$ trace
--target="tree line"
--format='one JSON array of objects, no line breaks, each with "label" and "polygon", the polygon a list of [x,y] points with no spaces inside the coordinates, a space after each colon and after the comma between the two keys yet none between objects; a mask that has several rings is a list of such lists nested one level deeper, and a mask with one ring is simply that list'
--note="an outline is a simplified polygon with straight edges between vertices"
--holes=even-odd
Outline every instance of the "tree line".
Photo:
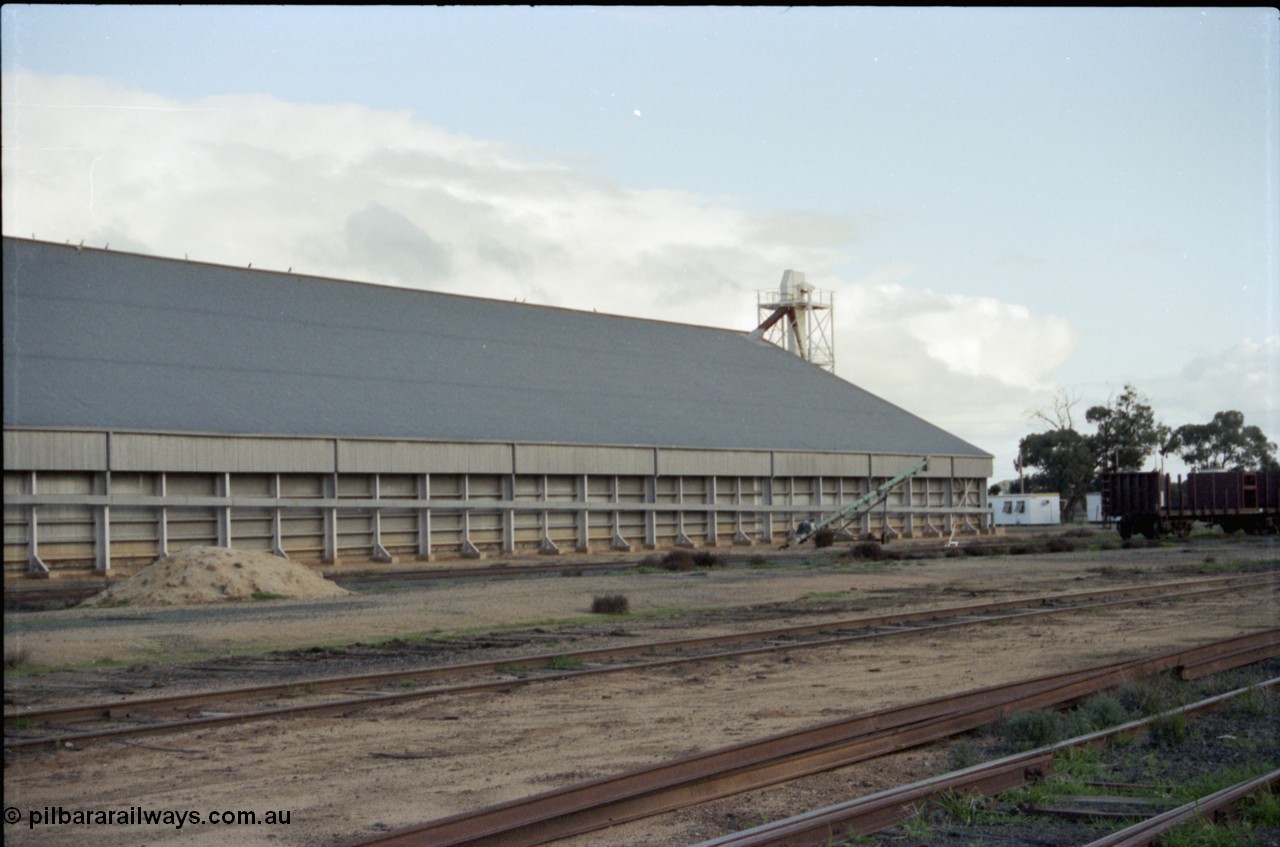
[{"label": "tree line", "polygon": [[[1015,464],[1024,492],[1059,492],[1065,520],[1070,521],[1088,491],[1097,490],[1103,473],[1142,470],[1148,459],[1158,455],[1162,460],[1175,455],[1195,470],[1280,471],[1276,456],[1277,444],[1268,440],[1259,427],[1245,424],[1244,414],[1236,410],[1220,411],[1206,424],[1187,424],[1173,428],[1158,421],[1148,399],[1128,383],[1121,394],[1105,404],[1087,408],[1084,421],[1095,426],[1095,433],[1085,435],[1076,429],[1074,408],[1079,403],[1063,394],[1056,395],[1053,408],[1038,410],[1032,417],[1048,426],[1047,430],[1027,435],[1019,441],[1019,457]],[[991,493],[1000,493],[996,485]]]}]

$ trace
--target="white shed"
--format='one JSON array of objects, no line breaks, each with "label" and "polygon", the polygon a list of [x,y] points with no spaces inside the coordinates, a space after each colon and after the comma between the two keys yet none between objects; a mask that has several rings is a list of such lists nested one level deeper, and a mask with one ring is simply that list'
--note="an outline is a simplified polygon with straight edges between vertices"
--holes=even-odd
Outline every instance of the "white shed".
[{"label": "white shed", "polygon": [[1028,494],[990,496],[989,501],[992,511],[992,523],[996,526],[1025,525],[1055,525],[1060,523],[1060,499],[1058,493],[1033,493]]}]

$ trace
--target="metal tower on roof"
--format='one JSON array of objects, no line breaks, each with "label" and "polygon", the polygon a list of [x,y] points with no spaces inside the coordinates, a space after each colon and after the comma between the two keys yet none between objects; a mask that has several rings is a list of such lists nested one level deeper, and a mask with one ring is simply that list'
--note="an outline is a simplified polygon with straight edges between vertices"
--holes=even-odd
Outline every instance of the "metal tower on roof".
[{"label": "metal tower on roof", "polygon": [[777,290],[757,290],[758,319],[760,323],[750,336],[762,338],[834,374],[833,293],[819,289],[806,282],[803,272],[785,270]]}]

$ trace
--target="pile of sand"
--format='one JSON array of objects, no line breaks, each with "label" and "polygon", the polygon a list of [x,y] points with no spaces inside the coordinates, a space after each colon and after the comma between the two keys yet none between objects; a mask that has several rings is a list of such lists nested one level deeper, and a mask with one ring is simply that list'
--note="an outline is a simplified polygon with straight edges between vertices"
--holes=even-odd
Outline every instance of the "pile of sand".
[{"label": "pile of sand", "polygon": [[160,559],[131,577],[112,586],[80,605],[87,606],[154,606],[196,604],[230,601],[282,598],[301,599],[341,596],[350,593],[305,566],[268,553],[215,547],[192,547]]}]

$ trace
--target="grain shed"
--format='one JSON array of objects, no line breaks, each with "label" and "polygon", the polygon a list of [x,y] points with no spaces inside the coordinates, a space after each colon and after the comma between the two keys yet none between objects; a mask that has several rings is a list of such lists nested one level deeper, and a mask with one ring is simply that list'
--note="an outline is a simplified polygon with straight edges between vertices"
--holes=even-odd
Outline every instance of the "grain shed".
[{"label": "grain shed", "polygon": [[852,530],[919,538],[984,531],[990,454],[750,333],[8,238],[3,239],[5,564],[11,572],[143,561],[199,544],[266,550],[307,562],[445,556],[780,543],[798,520],[831,510],[928,455],[930,466]]}]

